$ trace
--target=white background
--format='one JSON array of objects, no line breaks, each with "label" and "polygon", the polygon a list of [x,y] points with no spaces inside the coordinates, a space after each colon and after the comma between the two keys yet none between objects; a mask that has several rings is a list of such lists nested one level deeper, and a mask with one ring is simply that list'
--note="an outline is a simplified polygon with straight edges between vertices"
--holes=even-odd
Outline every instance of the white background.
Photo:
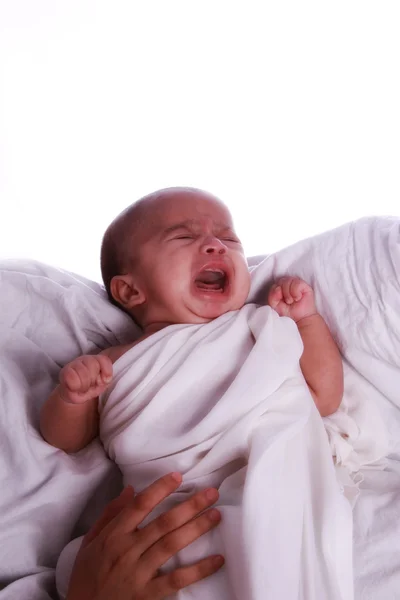
[{"label": "white background", "polygon": [[400,13],[399,0],[327,2],[188,0],[0,0],[0,257],[30,257],[99,279],[98,250],[104,229],[119,211],[145,193],[170,185],[193,185],[217,194],[230,206],[248,255],[266,253],[361,216],[375,214],[400,214]]}]

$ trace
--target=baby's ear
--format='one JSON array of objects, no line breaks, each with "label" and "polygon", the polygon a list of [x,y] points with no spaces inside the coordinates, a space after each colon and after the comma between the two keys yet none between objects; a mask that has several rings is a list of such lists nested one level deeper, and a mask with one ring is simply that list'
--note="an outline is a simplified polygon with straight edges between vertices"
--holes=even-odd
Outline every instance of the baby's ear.
[{"label": "baby's ear", "polygon": [[110,285],[111,294],[115,301],[125,308],[127,310],[137,307],[145,302],[145,296],[141,289],[136,286],[132,275],[119,275],[112,278]]}]

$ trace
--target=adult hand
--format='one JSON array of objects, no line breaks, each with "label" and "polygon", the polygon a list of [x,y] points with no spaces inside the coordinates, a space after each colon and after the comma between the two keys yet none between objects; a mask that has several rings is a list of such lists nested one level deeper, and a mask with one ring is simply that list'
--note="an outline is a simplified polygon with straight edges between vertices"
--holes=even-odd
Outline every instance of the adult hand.
[{"label": "adult hand", "polygon": [[104,513],[85,537],[76,559],[70,581],[67,600],[151,600],[160,600],[214,573],[222,566],[224,559],[218,555],[208,557],[190,566],[181,567],[167,574],[159,574],[158,569],[179,551],[217,525],[220,520],[220,513],[215,509],[203,512],[218,499],[218,490],[210,489],[197,493],[193,497],[158,517],[142,528],[137,528],[158,504],[178,488],[182,479],[179,474],[174,473],[163,477],[135,496],[132,487],[126,488],[120,496],[108,505]]}]

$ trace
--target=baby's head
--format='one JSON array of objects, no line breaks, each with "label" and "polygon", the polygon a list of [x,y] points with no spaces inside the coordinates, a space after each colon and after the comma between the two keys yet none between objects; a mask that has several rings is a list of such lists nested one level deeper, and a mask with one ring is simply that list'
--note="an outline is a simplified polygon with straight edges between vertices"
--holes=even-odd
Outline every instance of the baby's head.
[{"label": "baby's head", "polygon": [[206,323],[229,311],[242,308],[249,292],[250,278],[247,263],[241,243],[235,233],[230,212],[222,202],[208,193],[193,188],[167,188],[153,193],[132,204],[113,221],[104,235],[101,252],[101,265],[103,280],[110,299],[130,314],[145,332],[155,331],[167,325],[181,323]]}]

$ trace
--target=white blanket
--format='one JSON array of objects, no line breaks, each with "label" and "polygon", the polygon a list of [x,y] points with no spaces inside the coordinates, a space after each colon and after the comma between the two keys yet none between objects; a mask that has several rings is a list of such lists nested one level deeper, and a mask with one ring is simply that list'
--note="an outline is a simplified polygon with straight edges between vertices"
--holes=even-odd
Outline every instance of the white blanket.
[{"label": "white blanket", "polygon": [[[110,497],[118,492],[120,484],[117,471],[105,455],[98,441],[73,457],[47,446],[38,433],[38,416],[41,404],[57,381],[59,368],[75,356],[133,339],[138,333],[126,316],[108,303],[99,285],[45,265],[16,261],[4,261],[0,266],[0,474],[0,600],[55,600],[54,573],[57,557],[68,540],[84,532]],[[357,421],[350,438],[351,474],[362,478],[359,497],[354,509],[355,570],[356,600],[386,600],[397,597],[400,586],[400,306],[400,240],[398,219],[371,218],[352,223],[298,244],[267,258],[252,274],[253,284],[249,300],[260,302],[273,278],[286,273],[298,274],[314,286],[319,309],[328,322],[345,356],[345,413],[352,415],[358,406],[378,408],[389,435],[389,455],[384,470],[375,470],[373,461],[383,453],[382,436],[378,445]]]},{"label": "white blanket", "polygon": [[135,346],[116,363],[113,383],[101,399],[100,436],[110,457],[120,466],[125,482],[143,488],[166,472],[179,471],[184,475],[183,486],[169,500],[168,507],[201,488],[217,486],[221,495],[219,502],[223,518],[221,527],[181,553],[181,562],[188,563],[201,558],[211,549],[226,555],[226,568],[218,574],[179,593],[179,598],[227,600],[263,600],[268,589],[268,597],[289,600],[348,600],[352,599],[352,523],[350,506],[341,493],[336,479],[327,437],[299,367],[302,344],[296,325],[290,319],[280,318],[271,308],[248,305],[239,312],[229,313],[206,325],[175,325],[161,331]]}]

